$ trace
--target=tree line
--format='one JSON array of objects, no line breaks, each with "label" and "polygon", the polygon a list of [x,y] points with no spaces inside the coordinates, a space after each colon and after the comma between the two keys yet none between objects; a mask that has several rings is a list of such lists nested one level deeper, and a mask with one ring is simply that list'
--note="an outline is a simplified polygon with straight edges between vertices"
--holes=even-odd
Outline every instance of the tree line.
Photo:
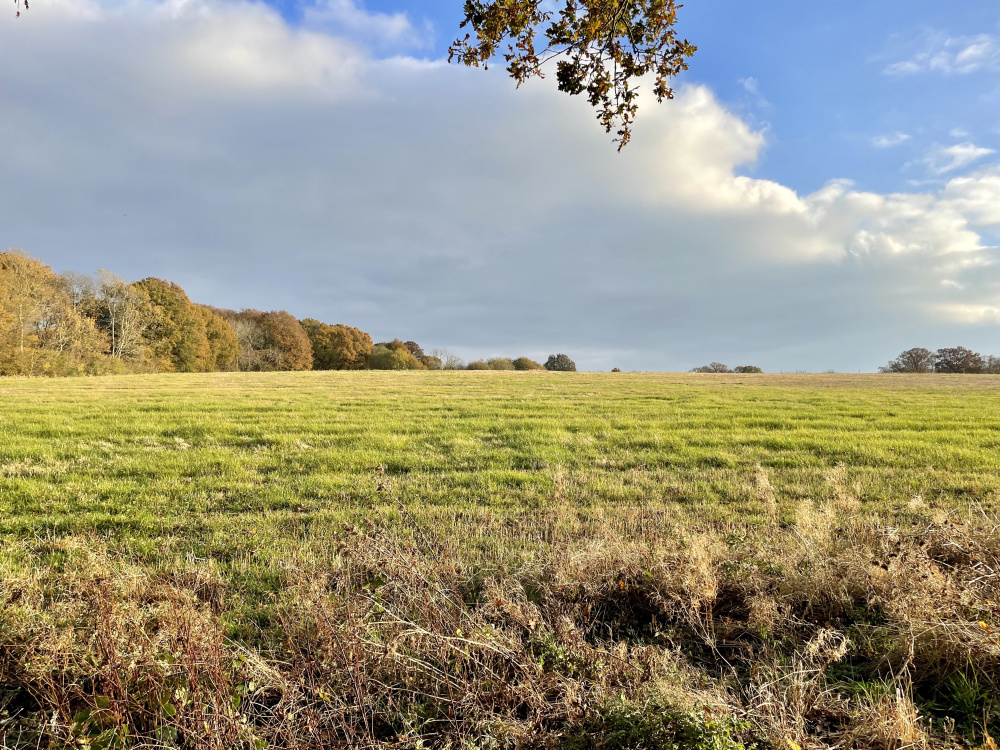
[{"label": "tree line", "polygon": [[575,370],[575,364],[564,354],[552,355],[544,365],[522,356],[514,359],[499,357],[467,363],[444,350],[427,353],[416,342],[396,340],[375,343],[367,332],[342,324],[331,325],[311,318],[299,320],[286,311],[232,310],[194,303],[178,284],[151,277],[131,283],[103,269],[93,276],[71,272],[56,274],[51,267],[17,249],[0,253],[0,376],[102,374],[145,372],[277,371],[378,369],[387,370],[455,369],[484,370]]},{"label": "tree line", "polygon": [[1000,356],[984,355],[961,346],[932,351],[925,348],[912,348],[903,352],[884,366],[879,368],[880,373],[935,373],[980,374],[1000,374]]},{"label": "tree line", "polygon": [[710,373],[725,374],[729,373],[742,374],[759,374],[763,372],[761,368],[753,365],[741,365],[731,369],[727,365],[717,362],[713,362],[709,364],[693,368],[690,372],[697,373]]}]

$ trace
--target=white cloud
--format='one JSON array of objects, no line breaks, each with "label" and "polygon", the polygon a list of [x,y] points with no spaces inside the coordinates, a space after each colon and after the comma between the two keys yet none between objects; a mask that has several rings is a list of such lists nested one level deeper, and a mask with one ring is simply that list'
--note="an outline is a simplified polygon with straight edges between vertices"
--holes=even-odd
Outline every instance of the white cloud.
[{"label": "white cloud", "polygon": [[967,218],[972,225],[986,228],[991,227],[995,228],[1000,227],[1000,166],[993,166],[974,175],[955,178],[948,182],[943,192],[944,202]]},{"label": "white cloud", "polygon": [[1000,325],[1000,306],[981,305],[951,304],[949,305],[941,305],[938,309],[941,316],[952,322],[965,325]]},{"label": "white cloud", "polygon": [[910,139],[911,135],[901,132],[894,132],[896,133],[879,135],[872,139],[872,145],[877,148],[890,148],[901,144]]},{"label": "white cloud", "polygon": [[[836,179],[811,195],[743,174],[767,148],[766,135],[726,109],[706,86],[680,86],[676,100],[659,107],[645,100],[632,144],[618,155],[584,102],[556,93],[546,81],[514,90],[501,71],[489,74],[406,57],[377,59],[341,36],[292,27],[262,4],[186,0],[167,6],[137,2],[121,10],[92,9],[87,19],[38,13],[31,26],[0,22],[0,139],[18,146],[0,150],[0,246],[20,245],[60,268],[111,268],[133,277],[156,275],[177,280],[195,299],[230,306],[284,307],[296,314],[363,326],[378,338],[399,336],[479,354],[578,351],[581,367],[686,367],[726,355],[779,369],[806,352],[843,345],[843,367],[867,365],[849,358],[879,345],[887,330],[909,336],[937,320],[956,326],[990,323],[988,310],[1000,306],[1000,263],[981,232],[1000,223],[1000,168],[992,167],[911,193],[877,194]],[[939,168],[960,161],[985,155],[943,151]]]},{"label": "white cloud", "polygon": [[995,153],[995,150],[978,146],[970,142],[966,142],[949,146],[936,146],[930,150],[924,159],[924,162],[931,173],[941,175],[970,165],[991,154]]},{"label": "white cloud", "polygon": [[922,49],[907,59],[895,62],[885,67],[883,72],[888,75],[910,75],[928,72],[935,72],[950,75],[957,75],[973,73],[982,70],[995,70],[1000,68],[1000,41],[994,36],[987,34],[957,37],[947,37],[938,33],[924,34]]},{"label": "white cloud", "polygon": [[321,28],[336,33],[348,33],[355,38],[361,38],[375,43],[380,46],[391,45],[395,47],[421,48],[427,45],[431,31],[429,27],[418,28],[405,13],[399,12],[391,14],[367,11],[354,0],[318,0],[317,4],[307,6],[304,11],[304,19],[307,25],[313,28]]}]

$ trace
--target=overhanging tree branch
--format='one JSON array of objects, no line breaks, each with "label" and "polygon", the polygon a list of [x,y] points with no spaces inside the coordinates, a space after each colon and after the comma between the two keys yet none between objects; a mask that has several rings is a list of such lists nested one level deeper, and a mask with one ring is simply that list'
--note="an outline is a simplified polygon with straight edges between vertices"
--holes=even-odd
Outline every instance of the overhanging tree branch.
[{"label": "overhanging tree branch", "polygon": [[[450,46],[448,60],[474,67],[487,67],[501,48],[507,71],[519,86],[531,77],[545,77],[542,68],[547,61],[560,58],[555,66],[558,89],[572,95],[586,93],[588,101],[598,110],[597,118],[621,149],[628,143],[638,107],[638,87],[633,83],[642,76],[653,75],[653,92],[659,101],[674,97],[669,81],[688,67],[687,60],[697,49],[686,40],[677,40],[675,28],[679,6],[674,0],[563,0],[558,13],[541,10],[541,0],[466,0],[461,27],[471,31]],[[537,37],[544,37],[545,47],[536,50]]]}]

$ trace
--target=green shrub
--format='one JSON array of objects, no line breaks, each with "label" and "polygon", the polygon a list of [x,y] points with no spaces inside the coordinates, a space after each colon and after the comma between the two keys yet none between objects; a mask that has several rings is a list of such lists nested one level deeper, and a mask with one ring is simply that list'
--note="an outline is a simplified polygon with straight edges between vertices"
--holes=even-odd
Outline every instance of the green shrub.
[{"label": "green shrub", "polygon": [[511,371],[516,369],[511,359],[503,357],[494,357],[487,360],[487,363],[490,369],[495,370],[500,370]]},{"label": "green shrub", "polygon": [[527,357],[522,357],[515,358],[512,363],[515,370],[523,371],[538,370],[543,370],[545,369],[543,365]]},{"label": "green shrub", "polygon": [[383,346],[375,346],[368,358],[369,368],[375,370],[422,370],[426,368],[413,354],[404,349],[389,349]]},{"label": "green shrub", "polygon": [[567,735],[567,750],[746,750],[747,746],[738,738],[749,731],[749,725],[731,719],[719,721],[711,720],[699,713],[674,710],[655,699],[642,704],[621,697],[597,708],[597,715]]}]

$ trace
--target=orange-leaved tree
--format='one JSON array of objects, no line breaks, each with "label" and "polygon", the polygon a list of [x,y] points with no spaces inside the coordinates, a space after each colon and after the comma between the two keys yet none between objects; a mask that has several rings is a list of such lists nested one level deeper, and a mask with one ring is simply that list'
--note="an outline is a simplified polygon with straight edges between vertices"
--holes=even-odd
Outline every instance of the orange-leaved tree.
[{"label": "orange-leaved tree", "polygon": [[334,325],[326,324],[314,319],[309,318],[301,321],[301,325],[305,330],[311,342],[313,354],[313,370],[350,370],[363,369],[367,366],[368,358],[374,345],[369,334],[357,328],[340,324]]}]

